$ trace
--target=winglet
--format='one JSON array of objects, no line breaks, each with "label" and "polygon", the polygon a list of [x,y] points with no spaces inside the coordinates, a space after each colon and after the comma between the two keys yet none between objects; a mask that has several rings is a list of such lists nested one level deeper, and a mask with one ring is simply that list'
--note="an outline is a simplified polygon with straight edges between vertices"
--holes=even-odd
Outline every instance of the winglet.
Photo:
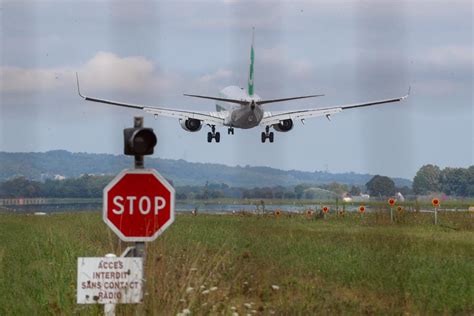
[{"label": "winglet", "polygon": [[76,71],[76,78],[77,88],[79,96],[85,99],[86,97],[81,94],[80,89],[78,74]]},{"label": "winglet", "polygon": [[406,95],[401,98],[401,100],[403,100],[409,97],[411,92],[411,84],[408,89],[408,91]]}]

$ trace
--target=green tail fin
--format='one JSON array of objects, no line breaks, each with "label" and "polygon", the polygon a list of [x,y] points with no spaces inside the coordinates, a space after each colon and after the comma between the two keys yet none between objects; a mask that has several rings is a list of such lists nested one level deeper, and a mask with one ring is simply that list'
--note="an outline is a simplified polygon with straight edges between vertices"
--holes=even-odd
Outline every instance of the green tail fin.
[{"label": "green tail fin", "polygon": [[255,28],[253,28],[252,31],[252,42],[250,54],[250,65],[248,83],[248,94],[249,96],[253,96],[254,92],[254,32]]}]

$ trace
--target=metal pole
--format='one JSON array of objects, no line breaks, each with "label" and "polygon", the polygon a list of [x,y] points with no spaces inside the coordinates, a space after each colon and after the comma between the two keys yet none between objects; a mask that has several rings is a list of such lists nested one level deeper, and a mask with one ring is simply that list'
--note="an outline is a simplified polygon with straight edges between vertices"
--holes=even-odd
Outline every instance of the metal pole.
[{"label": "metal pole", "polygon": [[134,252],[134,256],[137,257],[141,257],[145,259],[145,243],[143,242],[136,242],[135,245]]},{"label": "metal pole", "polygon": [[[135,242],[135,246],[133,250],[133,256],[136,257],[140,257],[144,260],[142,260],[143,266],[143,275],[145,276],[145,268],[146,264],[145,259],[146,261],[145,243],[143,242]],[[134,158],[134,168],[137,169],[143,169],[145,168],[144,163],[144,156],[142,155],[135,155]],[[135,116],[134,119],[134,127],[137,128],[142,128],[144,124],[144,118],[140,116]],[[145,290],[145,284],[146,276],[145,278],[144,276],[143,287],[144,292]]]},{"label": "metal pole", "polygon": [[390,213],[391,223],[395,222],[394,221],[393,214],[393,207],[390,207]]},{"label": "metal pole", "polygon": [[435,225],[439,224],[438,223],[437,209],[439,208],[435,207],[434,213],[434,217]]},{"label": "metal pole", "polygon": [[[134,164],[135,169],[144,169],[144,156],[140,155],[135,155]],[[139,117],[138,116],[134,117],[134,127],[137,128],[142,128],[144,120],[143,117]]]},{"label": "metal pole", "polygon": [[[115,314],[116,304],[112,303],[108,303],[104,304],[104,315],[107,316],[115,316]],[[116,256],[117,255],[113,254],[110,253],[105,255],[106,258],[115,258]]]}]

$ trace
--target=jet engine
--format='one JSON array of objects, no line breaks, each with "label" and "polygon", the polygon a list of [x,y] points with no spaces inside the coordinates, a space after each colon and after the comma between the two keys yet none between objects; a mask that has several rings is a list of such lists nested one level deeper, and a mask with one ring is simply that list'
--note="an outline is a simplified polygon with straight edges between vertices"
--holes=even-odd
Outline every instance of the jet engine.
[{"label": "jet engine", "polygon": [[290,131],[293,127],[293,123],[292,119],[286,119],[279,122],[281,123],[278,124],[274,124],[273,127],[276,131],[281,132],[286,132]]},{"label": "jet engine", "polygon": [[180,120],[180,124],[184,130],[188,131],[189,132],[195,132],[199,131],[202,127],[202,123],[200,120],[196,119],[189,118],[185,120]]}]

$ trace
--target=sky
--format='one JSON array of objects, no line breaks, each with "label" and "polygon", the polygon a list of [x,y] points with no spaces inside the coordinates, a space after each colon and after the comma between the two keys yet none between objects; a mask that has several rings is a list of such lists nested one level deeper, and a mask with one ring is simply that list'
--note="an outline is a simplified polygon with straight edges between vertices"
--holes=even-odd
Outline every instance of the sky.
[{"label": "sky", "polygon": [[[0,151],[19,152],[40,152],[58,149],[80,152],[121,154],[123,150],[122,128],[131,127],[134,115],[144,115],[146,126],[153,127],[159,138],[154,157],[237,165],[266,166],[290,170],[368,173],[411,178],[422,165],[430,163],[443,167],[465,167],[474,164],[473,45],[473,1],[241,1],[210,1],[0,1]],[[400,103],[341,112],[328,121],[324,117],[295,122],[293,130],[287,133],[275,133],[275,142],[262,144],[259,138],[263,128],[235,131],[235,135],[227,135],[226,128],[220,128],[222,142],[209,144],[206,139],[208,126],[195,133],[185,132],[175,119],[150,116],[139,111],[83,101],[76,93],[75,72],[79,72],[82,93],[91,96],[153,106],[201,111],[215,111],[214,102],[186,97],[183,93],[215,95],[227,85],[245,86],[247,81],[252,27],[255,27],[255,92],[264,99],[323,93],[325,97],[268,105],[268,110],[306,109],[403,96],[411,85],[411,97]]]}]

